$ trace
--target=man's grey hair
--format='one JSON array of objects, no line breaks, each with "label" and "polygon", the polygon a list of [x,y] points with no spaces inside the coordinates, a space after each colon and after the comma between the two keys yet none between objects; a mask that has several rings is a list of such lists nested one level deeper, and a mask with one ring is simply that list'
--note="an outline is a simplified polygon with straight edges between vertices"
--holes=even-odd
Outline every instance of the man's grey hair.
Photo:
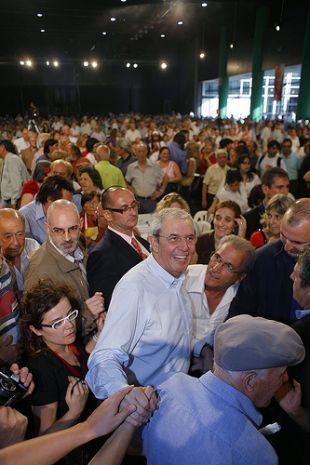
[{"label": "man's grey hair", "polygon": [[285,217],[289,225],[294,227],[299,225],[304,222],[310,222],[310,198],[303,198],[298,200],[289,208],[285,214]]},{"label": "man's grey hair", "polygon": [[299,256],[298,261],[300,268],[299,267],[299,272],[301,283],[300,283],[302,288],[310,287],[310,245],[306,245],[302,250],[301,254]]},{"label": "man's grey hair", "polygon": [[71,209],[76,215],[79,222],[79,213],[77,208],[75,204],[74,203],[64,199],[59,199],[53,202],[52,202],[47,211],[47,222],[50,226],[50,221],[52,213],[56,210],[63,209]]},{"label": "man's grey hair", "polygon": [[25,228],[25,219],[23,215],[18,211],[14,209],[10,208],[1,208],[0,211],[0,219],[5,222],[6,219],[19,219],[22,223],[24,230]]},{"label": "man's grey hair", "polygon": [[255,249],[251,243],[245,239],[235,235],[231,234],[223,237],[220,241],[217,247],[216,251],[218,251],[223,245],[228,244],[233,245],[234,249],[242,251],[246,253],[246,257],[243,262],[240,271],[242,273],[247,273],[251,270],[255,263],[256,257]]},{"label": "man's grey hair", "polygon": [[150,227],[151,234],[155,236],[159,236],[164,222],[169,219],[174,220],[188,220],[192,222],[194,231],[195,231],[194,223],[192,218],[190,214],[186,211],[182,209],[176,208],[164,208],[159,212],[154,214],[152,220]]},{"label": "man's grey hair", "polygon": [[216,149],[215,155],[216,153],[216,157],[217,159],[219,155],[225,155],[226,157],[227,158],[228,158],[228,154],[226,150],[224,149],[218,149],[217,151]]}]

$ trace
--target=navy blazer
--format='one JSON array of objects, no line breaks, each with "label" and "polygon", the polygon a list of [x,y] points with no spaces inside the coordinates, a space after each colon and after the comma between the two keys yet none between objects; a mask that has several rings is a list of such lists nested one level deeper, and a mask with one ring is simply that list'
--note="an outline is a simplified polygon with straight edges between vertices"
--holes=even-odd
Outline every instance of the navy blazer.
[{"label": "navy blazer", "polygon": [[241,283],[237,293],[231,304],[228,317],[231,317],[240,314],[248,314],[287,323],[291,323],[292,298],[293,294],[292,289],[292,281],[290,277],[296,261],[286,253],[280,240],[269,243],[256,251],[257,256],[255,264],[253,268]]},{"label": "navy blazer", "polygon": [[[114,288],[123,275],[127,273],[134,266],[141,262],[141,258],[131,245],[130,245],[119,235],[108,229],[107,229],[102,239],[88,257],[87,266],[87,278],[89,285],[89,293],[91,297],[96,292],[102,292],[105,300],[105,308],[108,309]],[[141,237],[136,238],[149,252],[149,243]]]}]

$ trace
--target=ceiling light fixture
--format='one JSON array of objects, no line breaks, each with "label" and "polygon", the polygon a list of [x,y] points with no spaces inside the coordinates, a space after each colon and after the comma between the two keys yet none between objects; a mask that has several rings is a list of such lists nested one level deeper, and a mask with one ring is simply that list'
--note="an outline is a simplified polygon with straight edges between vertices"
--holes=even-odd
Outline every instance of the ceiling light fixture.
[{"label": "ceiling light fixture", "polygon": [[111,17],[110,20],[111,22],[115,22],[116,20],[116,18],[115,17]]},{"label": "ceiling light fixture", "polygon": [[204,2],[200,5],[204,8],[207,7],[207,2]]},{"label": "ceiling light fixture", "polygon": [[122,3],[124,3],[128,0],[121,0]]},{"label": "ceiling light fixture", "polygon": [[37,17],[43,17],[43,14],[41,13],[37,13]]},{"label": "ceiling light fixture", "polygon": [[230,48],[233,49],[234,48],[234,44],[232,43],[230,43]]},{"label": "ceiling light fixture", "polygon": [[199,59],[204,59],[205,57],[205,52],[202,51],[199,56],[201,58]]},{"label": "ceiling light fixture", "polygon": [[89,66],[89,62],[88,61],[84,61],[83,64],[84,67],[88,67]]},{"label": "ceiling light fixture", "polygon": [[50,66],[50,62],[48,61],[46,61],[46,65],[49,66]]},{"label": "ceiling light fixture", "polygon": [[166,70],[168,66],[166,62],[162,61],[164,62],[161,62],[160,66],[162,70]]},{"label": "ceiling light fixture", "polygon": [[280,25],[278,24],[275,25],[275,29],[278,33],[280,30]]},{"label": "ceiling light fixture", "polygon": [[128,68],[132,67],[131,66],[131,65],[128,61],[126,64],[127,69]]},{"label": "ceiling light fixture", "polygon": [[183,25],[183,21],[181,20],[176,23],[179,25]]},{"label": "ceiling light fixture", "polygon": [[41,29],[40,31],[41,33],[45,33],[45,29]]},{"label": "ceiling light fixture", "polygon": [[59,64],[58,60],[54,60],[53,62],[53,66],[56,67],[60,66],[59,65]]},{"label": "ceiling light fixture", "polygon": [[102,34],[103,35],[107,35],[107,32],[103,31]]},{"label": "ceiling light fixture", "polygon": [[160,36],[161,38],[165,38],[165,34],[161,34]]},{"label": "ceiling light fixture", "polygon": [[20,62],[20,65],[24,66],[25,64],[25,63],[22,59]]},{"label": "ceiling light fixture", "polygon": [[27,59],[25,63],[27,65],[25,66],[32,67],[32,63],[33,64],[31,60],[29,59]]},{"label": "ceiling light fixture", "polygon": [[92,61],[91,64],[92,68],[94,68],[94,69],[98,67],[98,62],[96,61]]},{"label": "ceiling light fixture", "polygon": [[138,64],[136,63],[134,63],[133,66],[135,69],[138,68]]}]

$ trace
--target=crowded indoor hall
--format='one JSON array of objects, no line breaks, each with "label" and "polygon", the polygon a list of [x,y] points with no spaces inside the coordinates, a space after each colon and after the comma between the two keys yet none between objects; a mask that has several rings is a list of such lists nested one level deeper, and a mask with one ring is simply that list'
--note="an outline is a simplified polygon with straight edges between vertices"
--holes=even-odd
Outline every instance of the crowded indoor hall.
[{"label": "crowded indoor hall", "polygon": [[308,0],[208,0],[93,0],[86,5],[82,0],[62,2],[2,0],[2,38],[0,52],[0,465],[308,465],[310,461],[310,80],[310,5]]}]

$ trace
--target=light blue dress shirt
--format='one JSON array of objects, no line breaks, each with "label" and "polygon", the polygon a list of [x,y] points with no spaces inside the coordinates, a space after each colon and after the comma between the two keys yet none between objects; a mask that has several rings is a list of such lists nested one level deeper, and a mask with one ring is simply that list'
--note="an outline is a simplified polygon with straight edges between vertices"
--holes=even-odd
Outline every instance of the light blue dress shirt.
[{"label": "light blue dress shirt", "polygon": [[25,219],[26,236],[34,239],[41,244],[48,239],[48,234],[45,228],[46,218],[45,214],[43,210],[42,204],[33,200],[33,201],[21,208],[19,212]]},{"label": "light blue dress shirt", "polygon": [[90,356],[88,364],[89,371],[86,377],[87,382],[94,393],[99,398],[104,398],[127,384],[151,385],[156,386],[164,381],[177,372],[188,372],[192,345],[192,316],[189,298],[182,285],[184,280],[183,273],[179,278],[175,278],[161,267],[151,254],[147,259],[132,268],[119,282],[115,288],[110,305],[106,321],[96,346]]},{"label": "light blue dress shirt", "polygon": [[198,379],[182,374],[177,374],[171,378],[158,389],[159,397],[159,407],[143,431],[143,449],[146,456],[148,465],[276,465],[278,461],[276,453],[266,439],[257,429],[263,419],[249,398],[211,373],[209,372]]}]

